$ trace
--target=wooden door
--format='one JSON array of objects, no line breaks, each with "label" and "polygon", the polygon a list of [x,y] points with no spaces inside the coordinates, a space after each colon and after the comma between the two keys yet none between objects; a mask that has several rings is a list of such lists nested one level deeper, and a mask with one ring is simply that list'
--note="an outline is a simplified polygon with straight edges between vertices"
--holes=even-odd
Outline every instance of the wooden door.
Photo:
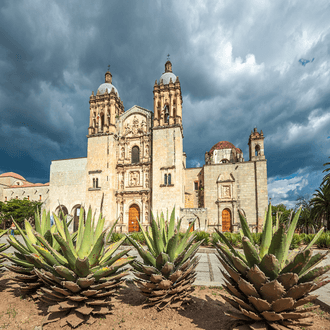
[{"label": "wooden door", "polygon": [[231,214],[229,210],[228,209],[224,209],[222,212],[222,232],[231,232]]},{"label": "wooden door", "polygon": [[[190,232],[193,232],[194,231],[194,227],[195,225],[194,223],[190,230]],[[190,223],[189,224],[190,226]]]},{"label": "wooden door", "polygon": [[138,218],[140,222],[140,210],[138,205],[134,204],[130,207],[129,212],[129,227],[128,225],[129,232],[138,232],[139,230],[139,225],[137,219]]}]

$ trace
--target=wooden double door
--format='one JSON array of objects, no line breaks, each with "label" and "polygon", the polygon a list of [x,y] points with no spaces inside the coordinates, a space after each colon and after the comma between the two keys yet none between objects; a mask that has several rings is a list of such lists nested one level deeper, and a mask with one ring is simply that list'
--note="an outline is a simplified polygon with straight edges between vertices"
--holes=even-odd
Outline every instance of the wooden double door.
[{"label": "wooden double door", "polygon": [[140,209],[138,205],[136,204],[134,204],[130,206],[129,211],[129,220],[128,231],[131,232],[136,232],[140,231],[139,224],[137,220],[137,218],[140,222]]},{"label": "wooden double door", "polygon": [[231,224],[231,214],[230,210],[226,209],[225,208],[222,212],[222,232],[230,232],[232,231]]}]

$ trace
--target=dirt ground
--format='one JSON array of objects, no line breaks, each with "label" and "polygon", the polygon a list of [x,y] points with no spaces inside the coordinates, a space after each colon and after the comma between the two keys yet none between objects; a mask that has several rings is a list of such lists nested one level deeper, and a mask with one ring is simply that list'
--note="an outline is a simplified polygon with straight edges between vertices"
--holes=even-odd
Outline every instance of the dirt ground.
[{"label": "dirt ground", "polygon": [[[83,325],[77,328],[80,330],[102,330],[135,329],[139,330],[156,329],[177,329],[188,330],[192,329],[221,330],[232,329],[234,324],[231,318],[224,315],[224,311],[227,311],[233,308],[221,298],[220,294],[226,294],[224,290],[220,287],[208,287],[196,286],[193,295],[192,303],[181,310],[166,309],[160,312],[153,308],[142,308],[142,304],[145,298],[139,292],[133,283],[129,282],[126,287],[121,290],[119,295],[112,299],[113,305],[112,313],[104,318],[98,318],[96,322],[92,325]],[[47,308],[41,304],[37,304],[30,298],[23,299],[20,295],[19,286],[14,282],[9,279],[11,275],[10,272],[5,272],[0,278],[0,329],[21,330],[52,330],[59,329],[67,330],[72,329],[67,325],[61,328],[58,322],[47,324],[40,328],[45,317]],[[313,311],[313,317],[314,325],[308,329],[312,330],[330,329],[330,314],[320,308]]]}]

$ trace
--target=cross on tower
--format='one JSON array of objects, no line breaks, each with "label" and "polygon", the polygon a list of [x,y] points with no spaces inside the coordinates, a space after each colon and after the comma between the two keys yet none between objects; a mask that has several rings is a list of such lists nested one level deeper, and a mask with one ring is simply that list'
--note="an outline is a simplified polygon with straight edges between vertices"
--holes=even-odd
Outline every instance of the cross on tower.
[{"label": "cross on tower", "polygon": [[108,65],[108,71],[110,71],[110,65]]},{"label": "cross on tower", "polygon": [[167,59],[169,62],[170,56],[170,54],[167,55]]}]

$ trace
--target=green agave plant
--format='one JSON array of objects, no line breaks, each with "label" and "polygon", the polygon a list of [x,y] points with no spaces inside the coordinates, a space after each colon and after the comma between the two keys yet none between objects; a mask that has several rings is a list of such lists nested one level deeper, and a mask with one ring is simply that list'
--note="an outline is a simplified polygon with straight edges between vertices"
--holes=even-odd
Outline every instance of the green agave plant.
[{"label": "green agave plant", "polygon": [[173,209],[169,222],[164,220],[163,214],[155,221],[154,217],[152,214],[151,226],[151,230],[146,232],[143,228],[139,222],[139,224],[147,245],[147,250],[131,237],[127,235],[127,237],[137,250],[143,260],[143,263],[135,260],[132,264],[134,269],[133,274],[136,276],[134,280],[143,295],[147,297],[145,304],[148,306],[157,306],[159,311],[167,306],[176,307],[180,307],[183,303],[191,300],[190,294],[193,290],[192,283],[194,282],[196,275],[195,269],[199,260],[195,255],[203,240],[194,244],[195,233],[190,231],[194,223],[193,221],[180,241],[179,234],[182,218],[178,223],[175,229],[175,209]]},{"label": "green agave plant", "polygon": [[[105,236],[107,231],[104,227],[105,218],[100,217],[94,230],[95,216],[92,220],[92,212],[89,208],[85,226],[83,210],[80,212],[78,232],[74,235],[70,235],[66,221],[62,221],[54,215],[56,231],[51,237],[54,241],[52,246],[43,234],[26,227],[27,234],[25,241],[29,247],[29,253],[25,250],[21,252],[29,265],[33,265],[33,271],[43,284],[37,292],[39,300],[49,305],[47,319],[44,324],[55,318],[61,318],[61,325],[68,324],[75,327],[84,322],[93,323],[93,315],[104,315],[110,313],[110,298],[123,282],[123,278],[129,271],[123,267],[133,261],[135,257],[126,256],[130,249],[125,250],[115,255],[114,254],[125,238],[105,248]],[[59,250],[53,247],[58,244]],[[113,230],[117,220],[110,231]]]},{"label": "green agave plant", "polygon": [[298,220],[301,208],[294,217],[290,216],[288,224],[279,224],[278,217],[274,228],[272,222],[272,209],[269,205],[264,224],[260,249],[255,243],[245,218],[241,212],[239,213],[242,230],[242,242],[244,254],[234,249],[223,234],[217,231],[226,244],[219,243],[215,244],[218,258],[226,271],[220,269],[225,279],[225,288],[232,298],[221,296],[236,309],[236,313],[226,314],[234,318],[249,323],[254,323],[249,325],[251,329],[291,329],[291,326],[307,326],[312,324],[303,320],[314,307],[303,307],[306,303],[314,301],[318,296],[309,294],[330,282],[324,274],[330,269],[330,265],[326,266],[314,267],[326,258],[327,253],[318,253],[313,255],[311,248],[323,231],[323,228],[317,233],[312,241],[304,248],[298,251],[293,251],[289,256],[289,249]]},{"label": "green agave plant", "polygon": [[[9,245],[5,243],[0,243],[0,253],[5,251],[5,250],[9,248]],[[0,275],[3,272],[4,268],[2,263],[5,259],[5,257],[0,255]],[[6,234],[7,234],[8,230],[5,230],[7,231],[3,231],[0,235],[0,238]]]},{"label": "green agave plant", "polygon": [[[10,265],[6,265],[6,268],[17,274],[12,279],[20,284],[20,290],[23,295],[31,294],[35,299],[37,296],[33,295],[37,289],[44,284],[39,279],[34,270],[34,263],[26,257],[33,253],[41,257],[40,252],[35,248],[33,246],[37,241],[33,233],[33,229],[30,223],[25,220],[26,235],[14,219],[13,220],[24,241],[25,245],[21,243],[13,236],[8,236],[8,242],[15,250],[14,255],[8,254],[3,254],[3,256],[12,262]],[[50,216],[50,212],[47,213],[45,209],[41,215],[38,210],[35,214],[35,231],[39,234],[44,237],[47,242],[57,251],[59,251],[60,247],[53,235],[57,232],[57,226],[51,226]],[[63,221],[60,220],[54,215],[58,222],[61,229],[63,230]],[[72,234],[73,238],[76,234]],[[66,222],[66,217],[63,218]]]}]

